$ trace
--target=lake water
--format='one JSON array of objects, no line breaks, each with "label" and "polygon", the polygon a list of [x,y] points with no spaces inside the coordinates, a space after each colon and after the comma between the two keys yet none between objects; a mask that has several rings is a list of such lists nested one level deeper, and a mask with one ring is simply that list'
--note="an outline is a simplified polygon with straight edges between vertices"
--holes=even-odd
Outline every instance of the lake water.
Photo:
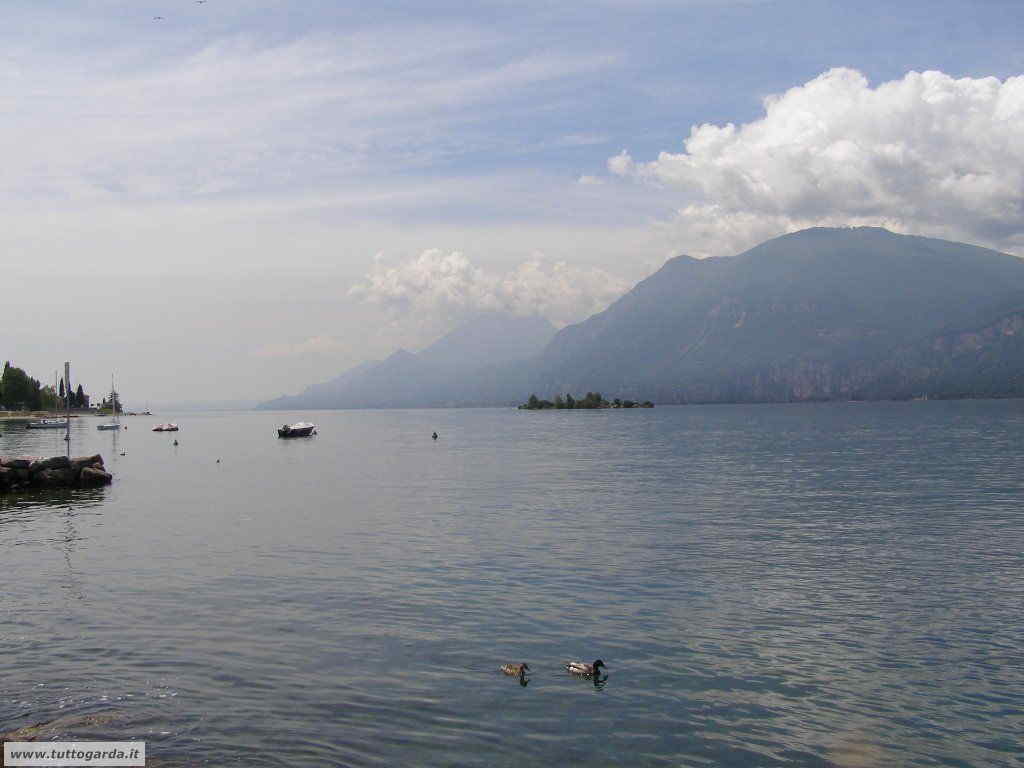
[{"label": "lake water", "polygon": [[[1024,400],[911,403],[676,407],[629,411],[523,412],[510,409],[210,414],[125,418],[122,434],[97,432],[93,418],[74,423],[72,453],[101,452],[116,480],[108,489],[0,499],[0,731],[69,715],[112,713],[116,721],[74,735],[143,740],[161,765],[705,766],[1021,766],[1024,725]],[[0,423],[0,455],[64,453],[63,433],[22,431]],[[567,676],[560,663],[601,657],[608,667],[603,685]],[[321,425],[315,439],[279,441],[274,426],[303,418]],[[532,672],[526,687],[496,671],[506,661],[528,661]],[[178,434],[152,433],[152,422],[179,422]]]}]

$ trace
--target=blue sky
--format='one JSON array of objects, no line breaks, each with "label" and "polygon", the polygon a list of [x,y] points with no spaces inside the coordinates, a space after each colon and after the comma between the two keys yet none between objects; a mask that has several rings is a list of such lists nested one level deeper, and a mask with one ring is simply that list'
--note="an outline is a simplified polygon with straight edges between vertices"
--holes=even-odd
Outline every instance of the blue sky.
[{"label": "blue sky", "polygon": [[1021,130],[1024,4],[1017,2],[783,2],[761,1],[447,2],[22,2],[7,0],[2,11],[0,69],[0,243],[9,323],[0,352],[44,378],[64,359],[74,359],[87,386],[101,387],[115,368],[128,400],[265,398],[332,376],[354,363],[430,342],[468,312],[493,307],[542,312],[559,324],[583,319],[675,254],[728,255],[802,225],[872,223],[1024,253],[1021,174],[1024,146]]}]

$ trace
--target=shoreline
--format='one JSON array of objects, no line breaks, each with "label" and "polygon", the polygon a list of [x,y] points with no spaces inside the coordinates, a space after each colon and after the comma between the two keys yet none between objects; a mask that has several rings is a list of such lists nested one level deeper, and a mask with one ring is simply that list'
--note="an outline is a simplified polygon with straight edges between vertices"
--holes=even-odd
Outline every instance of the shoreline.
[{"label": "shoreline", "polygon": [[[19,412],[18,415],[12,415],[12,412],[0,412],[0,422],[17,421],[30,421],[38,419],[51,418],[64,418],[68,415],[64,412],[32,411],[34,412]],[[73,419],[83,416],[95,415],[90,413],[78,413],[72,412],[69,417]]]}]

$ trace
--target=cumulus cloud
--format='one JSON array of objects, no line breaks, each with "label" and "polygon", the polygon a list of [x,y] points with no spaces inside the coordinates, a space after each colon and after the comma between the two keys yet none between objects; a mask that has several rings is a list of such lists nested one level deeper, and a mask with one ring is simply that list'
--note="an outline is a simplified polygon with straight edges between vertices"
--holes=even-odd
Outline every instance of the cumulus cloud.
[{"label": "cumulus cloud", "polygon": [[607,166],[610,172],[618,176],[626,176],[634,172],[635,166],[633,159],[626,150],[622,150],[619,154],[608,159]]},{"label": "cumulus cloud", "polygon": [[665,223],[678,247],[694,255],[721,255],[736,251],[783,232],[816,225],[879,225],[905,232],[952,237],[1024,254],[1024,76],[1006,78],[954,78],[941,72],[910,72],[901,79],[872,86],[859,71],[842,68],[831,70],[805,84],[764,100],[764,116],[748,124],[694,125],[681,153],[663,152],[651,162],[635,162],[626,150],[607,161],[610,173],[652,184],[678,196],[676,216]]},{"label": "cumulus cloud", "polygon": [[439,317],[451,320],[475,311],[505,311],[521,315],[542,315],[558,326],[577,321],[604,308],[628,289],[628,283],[598,268],[584,268],[570,265],[562,261],[550,262],[539,256],[532,258],[503,274],[495,274],[476,266],[461,252],[446,252],[433,249],[424,251],[417,257],[395,266],[388,266],[379,258],[364,280],[350,289],[349,296],[416,316]]}]

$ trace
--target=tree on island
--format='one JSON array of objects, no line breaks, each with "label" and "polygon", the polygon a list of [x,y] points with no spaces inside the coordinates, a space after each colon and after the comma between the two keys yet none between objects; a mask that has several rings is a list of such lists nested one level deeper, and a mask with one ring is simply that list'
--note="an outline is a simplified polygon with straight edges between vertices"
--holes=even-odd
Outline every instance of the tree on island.
[{"label": "tree on island", "polygon": [[85,408],[86,396],[80,383],[76,390],[74,398],[74,403],[75,407],[80,408]]},{"label": "tree on island", "polygon": [[584,409],[629,408],[639,407],[648,408],[653,408],[654,404],[648,400],[641,403],[637,403],[631,400],[623,400],[616,398],[610,402],[604,399],[600,392],[587,392],[583,398],[577,398],[567,393],[564,397],[560,394],[555,395],[554,402],[537,398],[536,394],[531,394],[525,404],[519,406],[520,409],[528,410],[569,409],[577,410]]}]

